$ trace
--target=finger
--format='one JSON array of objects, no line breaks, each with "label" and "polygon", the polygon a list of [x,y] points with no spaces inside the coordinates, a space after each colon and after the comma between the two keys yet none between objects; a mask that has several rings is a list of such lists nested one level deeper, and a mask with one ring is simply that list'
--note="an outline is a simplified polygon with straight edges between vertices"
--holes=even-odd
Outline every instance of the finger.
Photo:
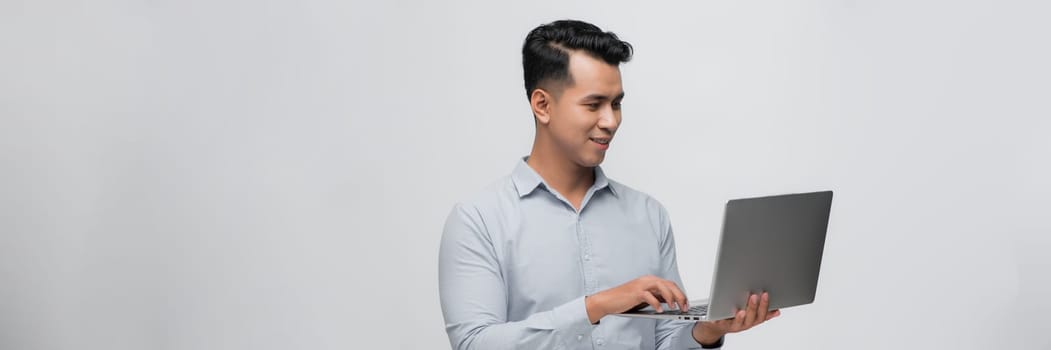
[{"label": "finger", "polygon": [[684,311],[683,307],[685,304],[683,295],[676,284],[673,282],[665,280],[662,284],[664,288],[661,293],[664,294],[665,300],[670,308],[674,303],[676,308],[680,311]]},{"label": "finger", "polygon": [[766,317],[766,320],[769,320],[777,317],[780,316],[780,311],[775,309],[768,313]]},{"label": "finger", "polygon": [[656,283],[656,288],[660,294],[663,300],[671,310],[676,302],[674,298],[674,294],[673,293],[667,284],[662,282]]},{"label": "finger", "polygon": [[763,292],[760,298],[760,302],[758,306],[756,319],[758,324],[767,321],[767,315],[769,311],[769,295],[767,292]]},{"label": "finger", "polygon": [[745,329],[751,328],[754,323],[756,319],[756,310],[758,306],[758,296],[754,294],[751,294],[748,300],[744,325]]},{"label": "finger", "polygon": [[732,325],[731,331],[736,332],[742,330],[744,325],[746,311],[742,310],[738,310],[735,315]]},{"label": "finger", "polygon": [[643,291],[642,296],[643,300],[655,309],[659,313],[664,312],[660,302],[651,292],[647,291]]},{"label": "finger", "polygon": [[669,282],[673,293],[675,293],[675,297],[679,305],[680,311],[684,312],[689,310],[688,301],[684,293],[674,282]]},{"label": "finger", "polygon": [[651,292],[658,301],[658,302],[663,303],[668,303],[667,299],[665,297],[660,291],[660,285],[657,281],[650,286],[645,289],[650,292]]}]

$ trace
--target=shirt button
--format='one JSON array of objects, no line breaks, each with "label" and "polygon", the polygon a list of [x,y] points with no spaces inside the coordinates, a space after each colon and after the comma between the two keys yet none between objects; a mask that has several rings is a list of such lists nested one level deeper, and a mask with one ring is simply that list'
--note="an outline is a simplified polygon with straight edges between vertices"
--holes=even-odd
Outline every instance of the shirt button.
[{"label": "shirt button", "polygon": [[584,335],[578,335],[577,338],[578,342],[580,340],[582,340],[583,336]]},{"label": "shirt button", "polygon": [[604,343],[602,339],[597,339],[596,342],[597,345],[602,346]]},{"label": "shirt button", "polygon": [[586,261],[590,261],[590,255],[586,254],[584,256],[584,260]]}]

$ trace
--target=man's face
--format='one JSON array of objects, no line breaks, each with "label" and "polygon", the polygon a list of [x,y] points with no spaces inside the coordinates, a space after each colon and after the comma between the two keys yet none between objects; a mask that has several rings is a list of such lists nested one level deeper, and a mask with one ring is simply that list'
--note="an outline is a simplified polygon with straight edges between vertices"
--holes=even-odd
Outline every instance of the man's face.
[{"label": "man's face", "polygon": [[605,154],[621,121],[621,101],[624,96],[619,68],[582,52],[575,52],[570,55],[569,71],[574,83],[563,88],[561,94],[554,98],[550,112],[550,121],[547,126],[555,145],[565,157],[582,167],[593,167],[598,165],[604,160]]}]

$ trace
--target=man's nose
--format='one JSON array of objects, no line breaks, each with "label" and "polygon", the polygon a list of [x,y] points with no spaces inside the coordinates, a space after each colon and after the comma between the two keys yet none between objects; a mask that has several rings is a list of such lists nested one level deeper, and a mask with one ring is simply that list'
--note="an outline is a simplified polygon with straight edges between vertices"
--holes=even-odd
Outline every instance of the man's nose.
[{"label": "man's nose", "polygon": [[618,127],[620,122],[619,117],[615,111],[613,110],[612,106],[607,106],[609,107],[603,109],[598,122],[598,127],[612,131],[615,131]]}]

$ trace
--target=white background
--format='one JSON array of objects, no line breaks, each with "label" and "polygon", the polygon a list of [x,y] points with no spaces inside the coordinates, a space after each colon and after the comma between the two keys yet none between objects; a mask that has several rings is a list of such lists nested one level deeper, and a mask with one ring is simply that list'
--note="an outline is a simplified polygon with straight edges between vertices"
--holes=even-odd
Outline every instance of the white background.
[{"label": "white background", "polygon": [[189,0],[119,1],[0,0],[0,349],[448,349],[438,302],[436,259],[442,224],[453,204],[509,172],[531,146],[533,127],[521,79],[520,45],[530,28],[560,18],[578,18],[596,23],[635,45],[635,59],[622,67],[626,92],[623,123],[603,165],[610,177],[657,197],[670,211],[676,231],[680,267],[688,292],[696,298],[707,294],[723,204],[734,197],[829,189],[836,192],[817,301],[752,331],[728,338],[727,349],[1049,348],[1051,196],[1051,83],[1050,6],[1040,1],[849,1],[529,2]]}]

